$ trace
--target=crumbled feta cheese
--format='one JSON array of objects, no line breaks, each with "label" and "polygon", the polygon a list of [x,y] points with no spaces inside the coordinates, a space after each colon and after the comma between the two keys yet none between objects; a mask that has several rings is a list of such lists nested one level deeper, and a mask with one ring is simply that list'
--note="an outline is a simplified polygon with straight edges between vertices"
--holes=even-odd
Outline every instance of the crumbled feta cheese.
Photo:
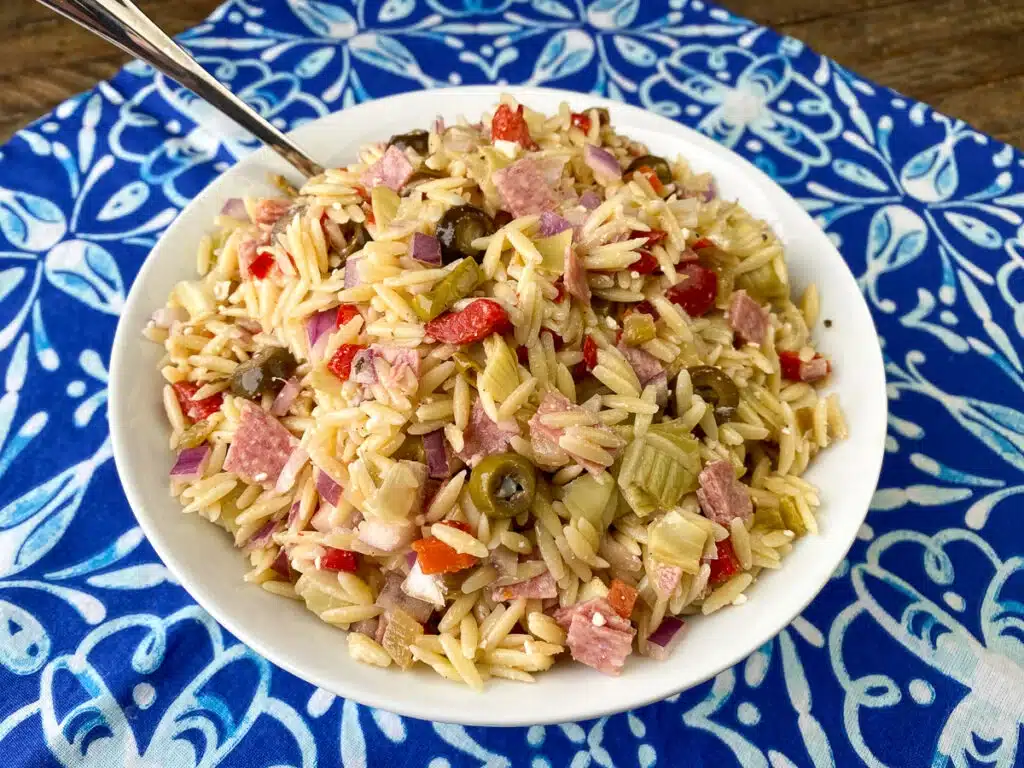
[{"label": "crumbled feta cheese", "polygon": [[268,476],[266,472],[261,472],[254,475],[253,479],[258,482],[262,482],[266,480]]},{"label": "crumbled feta cheese", "polygon": [[593,625],[599,627],[603,626],[607,623],[605,618],[603,614],[599,612],[595,612],[592,617],[592,621]]},{"label": "crumbled feta cheese", "polygon": [[634,271],[629,272],[632,279],[637,279],[640,277],[640,273],[634,270]]},{"label": "crumbled feta cheese", "polygon": [[518,143],[500,139],[494,141],[493,144],[494,148],[511,159],[515,159],[517,155],[519,147]]},{"label": "crumbled feta cheese", "polygon": [[747,596],[744,594],[740,594],[733,600],[732,605],[737,606],[741,605],[747,601]]},{"label": "crumbled feta cheese", "polygon": [[618,326],[614,318],[610,316],[606,316],[605,323],[609,329],[614,329]]}]

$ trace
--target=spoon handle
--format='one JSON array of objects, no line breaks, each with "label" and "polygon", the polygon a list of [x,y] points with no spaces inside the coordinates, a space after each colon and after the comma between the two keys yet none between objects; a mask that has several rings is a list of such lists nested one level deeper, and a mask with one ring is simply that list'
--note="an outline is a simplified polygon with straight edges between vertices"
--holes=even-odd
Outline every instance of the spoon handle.
[{"label": "spoon handle", "polygon": [[291,140],[230,91],[207,71],[187,52],[169,37],[129,0],[38,0],[44,5],[54,10],[145,62],[190,90],[254,135],[307,177],[319,174],[324,170]]}]

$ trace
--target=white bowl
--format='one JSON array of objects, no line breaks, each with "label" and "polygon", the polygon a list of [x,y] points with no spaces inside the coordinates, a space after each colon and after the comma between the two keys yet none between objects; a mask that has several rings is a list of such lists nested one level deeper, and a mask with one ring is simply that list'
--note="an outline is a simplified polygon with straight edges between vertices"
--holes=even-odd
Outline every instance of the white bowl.
[{"label": "white bowl", "polygon": [[196,515],[184,515],[168,491],[168,472],[173,462],[167,447],[168,428],[161,403],[160,348],[140,335],[152,311],[163,304],[176,281],[193,277],[196,245],[227,197],[274,193],[266,180],[269,172],[295,174],[269,150],[256,151],[212,183],[186,208],[157,244],[132,286],[116,335],[110,372],[110,422],[116,462],[129,502],[155,550],[197,602],[237,637],[276,664],[321,688],[368,705],[419,718],[467,724],[507,726],[563,722],[591,718],[657,701],[702,682],[739,661],[780,631],[813,599],[842,560],[865,517],[881,466],[886,416],[883,364],[875,330],[854,278],[831,242],[796,202],[759,170],[713,141],[670,120],[633,107],[579,93],[533,88],[468,87],[405,94],[362,104],[300,127],[294,137],[316,158],[335,165],[351,162],[359,145],[428,124],[439,113],[451,121],[461,114],[475,120],[506,91],[539,111],[554,113],[563,100],[577,110],[596,105],[609,107],[616,130],[648,144],[652,152],[667,156],[684,155],[696,169],[713,172],[721,194],[771,222],[785,241],[794,290],[818,283],[823,317],[832,319],[831,329],[815,328],[818,345],[836,361],[831,387],[840,394],[851,437],[829,448],[813,464],[806,477],[821,490],[820,534],[800,540],[779,571],[764,574],[750,590],[747,603],[688,621],[687,634],[673,656],[663,663],[632,655],[621,677],[608,677],[580,664],[564,663],[538,676],[534,686],[493,679],[482,696],[424,670],[405,673],[365,666],[348,658],[344,634],[318,620],[300,604],[279,598],[241,580],[248,562],[222,531]]}]

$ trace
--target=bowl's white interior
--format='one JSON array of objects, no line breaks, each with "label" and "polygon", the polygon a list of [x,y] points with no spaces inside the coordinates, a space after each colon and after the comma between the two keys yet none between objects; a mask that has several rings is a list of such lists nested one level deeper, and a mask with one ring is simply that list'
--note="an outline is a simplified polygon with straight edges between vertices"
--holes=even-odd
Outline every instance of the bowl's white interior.
[{"label": "bowl's white interior", "polygon": [[133,285],[117,332],[112,359],[110,418],[117,465],[130,502],[151,543],[195,599],[236,636],[280,666],[321,687],[360,702],[420,718],[473,724],[514,725],[578,720],[649,703],[690,687],[737,662],[782,629],[817,593],[844,556],[866,514],[883,456],[886,405],[882,361],[873,324],[853,277],[834,247],[796,202],[753,166],[694,131],[639,109],[581,94],[541,89],[471,87],[437,92],[418,92],[367,103],[303,126],[294,135],[314,157],[335,165],[351,161],[358,145],[426,125],[438,112],[450,121],[462,113],[474,121],[505,90],[536,109],[553,113],[563,99],[577,109],[597,104],[610,107],[616,129],[648,144],[654,154],[686,156],[697,169],[712,171],[724,198],[735,199],[774,224],[785,240],[792,279],[798,292],[812,280],[819,286],[823,318],[832,318],[832,328],[815,330],[821,348],[836,360],[832,387],[840,393],[852,436],[828,450],[813,465],[807,477],[822,491],[821,534],[801,540],[780,571],[765,574],[751,590],[749,602],[688,623],[687,635],[671,660],[661,663],[634,656],[620,678],[609,678],[579,664],[558,665],[532,686],[495,680],[483,697],[422,670],[411,674],[359,665],[348,658],[344,634],[320,622],[303,607],[242,582],[247,563],[223,532],[196,516],[185,516],[167,490],[167,474],[172,463],[160,393],[162,382],[156,366],[162,350],[142,338],[140,331],[176,281],[194,277],[194,248],[227,197],[271,193],[267,172],[294,173],[267,149],[253,154],[212,183],[180,216],[153,251]]}]

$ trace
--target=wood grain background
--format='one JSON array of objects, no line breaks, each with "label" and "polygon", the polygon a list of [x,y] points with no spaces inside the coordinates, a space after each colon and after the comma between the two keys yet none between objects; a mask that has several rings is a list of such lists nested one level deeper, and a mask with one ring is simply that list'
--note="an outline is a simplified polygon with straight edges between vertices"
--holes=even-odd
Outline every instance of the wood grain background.
[{"label": "wood grain background", "polygon": [[[719,0],[731,10],[797,38],[862,75],[936,107],[1018,147],[1024,147],[1024,0]],[[0,141],[71,94],[84,90],[99,80],[112,76],[128,57],[32,0],[0,0]],[[169,33],[175,34],[200,22],[220,0],[135,0],[138,5]]]}]

